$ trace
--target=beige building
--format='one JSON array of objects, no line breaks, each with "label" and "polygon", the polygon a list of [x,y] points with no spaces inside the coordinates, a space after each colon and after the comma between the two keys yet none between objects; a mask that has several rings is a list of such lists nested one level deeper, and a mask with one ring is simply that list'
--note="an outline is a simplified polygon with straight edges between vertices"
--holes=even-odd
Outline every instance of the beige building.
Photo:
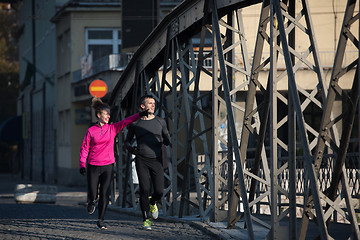
[{"label": "beige building", "polygon": [[[79,81],[83,82],[85,88],[94,78],[81,79],[79,75],[73,74],[81,70],[81,59],[91,51],[91,47],[92,35],[96,40],[96,34],[107,33],[110,39],[102,39],[111,42],[108,46],[113,49],[106,55],[113,53],[119,53],[119,46],[121,41],[119,37],[120,27],[121,11],[120,4],[97,6],[88,7],[65,6],[51,19],[56,24],[57,68],[57,113],[58,111],[57,137],[58,179],[59,183],[70,184],[76,182],[77,177],[80,179],[78,172],[78,166],[79,152],[82,141],[91,119],[91,111],[88,109],[91,103],[89,94],[80,99],[74,94],[74,90]],[[105,76],[100,75],[111,89],[113,82],[118,79],[120,72],[114,71]],[[87,109],[81,115],[82,120],[77,119],[78,109],[82,110]],[[105,56],[94,56],[93,61]],[[87,117],[89,121],[84,121]]]}]

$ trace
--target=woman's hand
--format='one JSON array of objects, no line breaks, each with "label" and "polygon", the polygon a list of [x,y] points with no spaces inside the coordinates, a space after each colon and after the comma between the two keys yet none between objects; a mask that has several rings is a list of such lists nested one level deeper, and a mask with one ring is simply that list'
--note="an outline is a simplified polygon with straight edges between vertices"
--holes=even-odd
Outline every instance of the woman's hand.
[{"label": "woman's hand", "polygon": [[147,118],[149,109],[147,109],[139,113],[140,117],[142,117],[146,116]]},{"label": "woman's hand", "polygon": [[85,175],[86,171],[86,168],[85,167],[81,167],[80,169],[80,173],[81,175]]}]

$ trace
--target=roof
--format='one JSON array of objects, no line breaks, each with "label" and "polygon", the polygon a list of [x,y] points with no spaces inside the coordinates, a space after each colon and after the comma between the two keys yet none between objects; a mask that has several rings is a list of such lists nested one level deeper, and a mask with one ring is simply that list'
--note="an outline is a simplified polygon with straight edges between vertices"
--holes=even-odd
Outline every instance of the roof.
[{"label": "roof", "polygon": [[120,0],[101,0],[103,1],[95,0],[89,0],[85,1],[79,0],[70,0],[70,1],[63,5],[50,20],[55,23],[61,19],[62,19],[63,15],[64,15],[71,11],[87,10],[88,11],[98,11],[100,7],[101,8],[105,9],[106,8],[109,10],[114,11],[118,11],[119,9],[113,7],[119,7],[120,9],[121,3],[120,5]]}]

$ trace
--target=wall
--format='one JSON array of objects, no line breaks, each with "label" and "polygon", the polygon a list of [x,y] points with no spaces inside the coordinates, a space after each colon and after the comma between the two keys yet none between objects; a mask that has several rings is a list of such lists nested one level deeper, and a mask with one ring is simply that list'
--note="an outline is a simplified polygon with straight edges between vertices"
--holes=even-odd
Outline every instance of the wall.
[{"label": "wall", "polygon": [[[56,73],[55,30],[55,26],[48,20],[55,14],[58,1],[43,1],[36,0],[32,1],[23,1],[19,7],[19,25],[23,27],[23,31],[19,41],[20,77],[20,84],[27,85],[26,87],[20,90],[18,107],[18,114],[24,116],[26,126],[28,130],[24,132],[25,140],[24,138],[23,177],[29,179],[37,181],[50,182],[55,182],[55,165],[56,159],[54,154],[55,150],[56,122],[56,112],[53,110],[56,108],[55,95],[56,83],[55,79]],[[35,82],[33,77],[29,78],[30,82],[24,84],[28,63],[35,64]],[[33,43],[33,21],[35,24],[35,43]],[[35,16],[32,17],[32,3],[34,3],[34,12]]]},{"label": "wall", "polygon": [[[85,29],[88,27],[120,27],[120,8],[104,9],[98,11],[94,8],[89,11],[77,11],[73,10],[69,13],[64,15],[63,19],[57,23],[58,47],[58,58],[62,65],[68,64],[68,69],[62,74],[58,74],[58,81],[59,85],[58,94],[58,104],[59,122],[58,127],[59,131],[58,158],[58,182],[66,185],[79,184],[85,184],[84,180],[78,171],[79,165],[79,152],[82,141],[89,124],[76,124],[76,109],[84,109],[90,106],[91,102],[91,96],[88,96],[88,99],[78,102],[74,99],[72,84],[72,73],[82,68],[80,64],[81,57],[85,55]],[[68,43],[59,39],[68,38]],[[59,48],[59,46],[63,46],[63,49]]]}]

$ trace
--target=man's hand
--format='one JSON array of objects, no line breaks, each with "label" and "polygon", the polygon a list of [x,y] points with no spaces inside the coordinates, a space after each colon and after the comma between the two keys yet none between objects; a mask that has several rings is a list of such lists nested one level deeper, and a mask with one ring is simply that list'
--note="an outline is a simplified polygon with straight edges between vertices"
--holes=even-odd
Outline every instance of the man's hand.
[{"label": "man's hand", "polygon": [[132,147],[130,143],[129,142],[125,142],[124,146],[131,154],[138,155],[139,153],[138,149],[136,148],[138,147]]},{"label": "man's hand", "polygon": [[130,153],[134,155],[138,155],[139,153],[138,148],[136,147],[131,147],[131,150],[129,150]]},{"label": "man's hand", "polygon": [[81,175],[85,175],[86,171],[86,168],[85,167],[81,167],[80,169],[80,173]]}]

